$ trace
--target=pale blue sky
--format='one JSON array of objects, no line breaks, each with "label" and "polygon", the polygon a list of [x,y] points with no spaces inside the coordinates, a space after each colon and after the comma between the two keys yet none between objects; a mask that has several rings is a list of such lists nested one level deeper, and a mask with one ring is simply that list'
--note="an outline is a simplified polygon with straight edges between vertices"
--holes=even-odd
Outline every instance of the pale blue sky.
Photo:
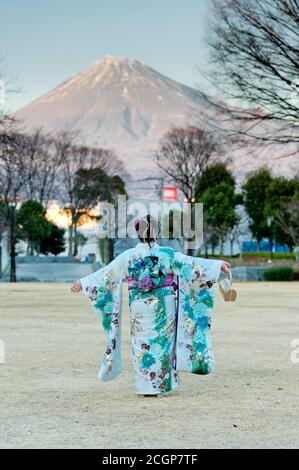
[{"label": "pale blue sky", "polygon": [[45,0],[0,0],[0,57],[5,58],[7,73],[18,77],[17,82],[23,93],[8,96],[10,109],[17,109],[93,63],[106,55],[125,56],[138,59],[174,79],[191,86],[200,81],[200,77],[195,68],[196,64],[204,64],[206,52],[204,39],[209,11],[209,0]]}]

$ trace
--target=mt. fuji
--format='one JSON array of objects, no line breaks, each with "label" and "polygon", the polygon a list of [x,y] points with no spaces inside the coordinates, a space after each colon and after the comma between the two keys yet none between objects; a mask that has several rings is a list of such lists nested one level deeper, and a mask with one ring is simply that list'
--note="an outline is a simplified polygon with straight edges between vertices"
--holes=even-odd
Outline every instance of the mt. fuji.
[{"label": "mt. fuji", "polygon": [[148,168],[154,166],[150,162],[150,155],[156,148],[163,134],[171,127],[184,125],[193,122],[205,105],[204,100],[196,90],[181,84],[164,76],[151,68],[135,60],[118,57],[107,56],[84,71],[62,83],[52,90],[22,108],[15,113],[17,118],[21,119],[24,123],[26,130],[32,130],[41,126],[47,131],[54,132],[66,128],[80,131],[81,138],[84,143],[92,146],[112,148],[124,160],[129,171],[133,169],[132,164],[137,171],[139,161],[143,172],[145,164]]},{"label": "mt. fuji", "polygon": [[[65,128],[79,132],[81,143],[92,146],[109,148],[115,151],[133,178],[142,178],[157,174],[157,168],[154,162],[153,155],[158,146],[160,140],[168,129],[190,124],[197,125],[205,125],[208,120],[210,124],[217,118],[210,105],[199,91],[179,83],[165,76],[136,60],[119,57],[106,56],[88,68],[17,111],[14,116],[23,121],[25,131],[29,131],[42,126],[45,131],[54,133]],[[259,152],[258,158],[252,159],[245,150],[232,155],[232,168],[237,174],[245,173],[254,168],[270,161],[266,152]],[[282,171],[281,160],[278,160],[278,172]],[[271,161],[275,160],[271,152]]]}]

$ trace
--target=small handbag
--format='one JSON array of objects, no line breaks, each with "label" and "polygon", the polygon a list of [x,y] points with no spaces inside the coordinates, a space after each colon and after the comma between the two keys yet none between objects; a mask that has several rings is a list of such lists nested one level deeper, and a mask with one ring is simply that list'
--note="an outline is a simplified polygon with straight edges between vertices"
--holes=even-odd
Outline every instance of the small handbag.
[{"label": "small handbag", "polygon": [[236,290],[232,288],[232,279],[231,270],[229,270],[229,273],[219,281],[219,290],[225,301],[235,301],[237,297],[237,292]]}]

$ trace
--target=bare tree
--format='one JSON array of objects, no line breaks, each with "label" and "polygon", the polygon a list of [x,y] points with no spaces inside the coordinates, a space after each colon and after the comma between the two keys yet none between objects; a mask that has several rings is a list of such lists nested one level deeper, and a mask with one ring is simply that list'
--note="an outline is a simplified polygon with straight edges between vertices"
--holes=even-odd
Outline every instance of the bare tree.
[{"label": "bare tree", "polygon": [[292,241],[295,247],[299,247],[299,198],[288,202],[280,204],[282,207],[276,211],[275,216],[276,222],[282,230]]},{"label": "bare tree", "polygon": [[238,216],[237,223],[229,230],[227,234],[227,238],[230,244],[230,253],[232,257],[234,255],[233,250],[234,245],[236,242],[240,250],[241,253],[242,249],[242,245],[240,241],[241,237],[245,236],[248,232],[248,216],[246,212],[243,207],[238,211]]},{"label": "bare tree", "polygon": [[1,121],[0,138],[0,188],[2,199],[5,203],[12,201],[17,201],[26,183],[26,170],[25,159],[23,158],[24,150],[26,147],[26,137],[23,135],[17,132],[14,126],[14,121],[8,118]]},{"label": "bare tree", "polygon": [[156,155],[158,167],[162,170],[184,195],[187,202],[193,202],[195,195],[195,187],[196,179],[200,176],[202,172],[215,158],[217,149],[217,145],[211,133],[196,127],[189,127],[185,128],[175,128],[168,131],[162,140]]},{"label": "bare tree", "polygon": [[[195,188],[197,179],[209,164],[217,158],[218,146],[212,134],[206,131],[196,127],[189,127],[185,128],[175,128],[167,132],[161,142],[160,147],[156,155],[158,167],[162,170],[184,195],[186,202],[190,203],[191,223],[194,227],[193,218],[194,211],[192,206],[195,201]],[[188,254],[193,255],[193,250],[188,248]]]},{"label": "bare tree", "polygon": [[69,216],[70,221],[69,230],[69,256],[73,255],[76,243],[74,247],[74,237],[77,231],[77,226],[82,211],[81,202],[77,197],[74,190],[76,183],[76,177],[79,171],[83,169],[99,168],[104,171],[107,175],[111,176],[116,175],[116,173],[124,175],[123,166],[114,153],[108,150],[99,148],[93,148],[76,144],[76,135],[63,131],[56,139],[56,150],[61,156],[60,189],[60,197],[63,201],[65,206],[65,210]]},{"label": "bare tree", "polygon": [[[299,140],[298,124],[299,112],[299,49],[298,45],[299,25],[299,0],[212,0],[211,25],[208,41],[211,53],[211,61],[206,76],[222,100],[211,100],[211,105],[231,122],[229,130],[242,136],[259,142],[283,144],[298,144]],[[284,148],[290,154],[298,153],[298,145]],[[223,100],[230,102],[228,106]]]},{"label": "bare tree", "polygon": [[1,278],[3,274],[2,267],[2,243],[3,235],[6,231],[6,222],[4,212],[4,205],[2,201],[1,200],[1,192],[0,194],[0,278]]},{"label": "bare tree", "polygon": [[26,143],[24,155],[25,162],[27,173],[25,195],[28,198],[36,200],[47,207],[49,201],[57,196],[58,176],[60,171],[62,158],[61,153],[57,150],[56,143],[53,137],[44,133],[42,129],[38,129],[32,133],[34,134],[26,135]]},{"label": "bare tree", "polygon": [[16,131],[15,124],[13,120],[9,118],[2,118],[0,132],[0,193],[2,217],[6,224],[9,230],[10,262],[10,278],[11,282],[16,282],[16,208],[25,186],[26,182],[26,173],[25,161],[23,156],[26,145],[26,138],[21,134]]},{"label": "bare tree", "polygon": [[[15,236],[16,208],[17,195],[21,189],[19,177],[23,169],[22,165],[18,168],[16,164],[18,159],[18,143],[20,143],[15,126],[16,120],[9,115],[6,104],[6,95],[20,91],[20,88],[15,86],[16,78],[7,73],[4,58],[0,58],[0,278],[2,275],[2,235],[9,229],[10,252],[10,280],[16,282],[16,255],[15,248],[16,240]],[[8,158],[11,154],[13,155],[11,165]],[[16,180],[13,179],[16,175]]]}]

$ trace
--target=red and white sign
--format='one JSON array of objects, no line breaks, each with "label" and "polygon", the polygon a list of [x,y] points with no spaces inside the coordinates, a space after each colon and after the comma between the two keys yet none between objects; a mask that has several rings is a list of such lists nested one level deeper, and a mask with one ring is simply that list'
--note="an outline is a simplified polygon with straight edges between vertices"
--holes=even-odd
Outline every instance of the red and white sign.
[{"label": "red and white sign", "polygon": [[162,200],[175,201],[177,200],[177,188],[172,186],[162,187]]}]

